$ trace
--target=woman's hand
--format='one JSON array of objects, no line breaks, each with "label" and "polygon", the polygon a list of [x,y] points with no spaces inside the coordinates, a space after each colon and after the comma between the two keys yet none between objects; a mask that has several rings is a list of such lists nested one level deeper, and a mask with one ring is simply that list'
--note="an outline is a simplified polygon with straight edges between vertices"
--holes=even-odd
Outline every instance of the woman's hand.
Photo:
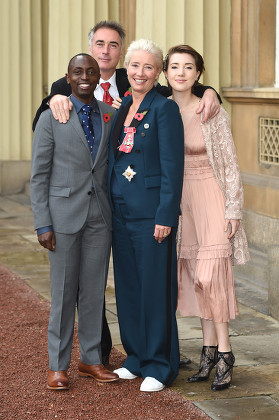
[{"label": "woman's hand", "polygon": [[117,97],[113,100],[112,107],[117,110],[120,108],[122,101],[123,100],[119,97]]},{"label": "woman's hand", "polygon": [[[224,231],[227,232],[228,230],[228,228],[230,232],[228,236],[228,239],[231,239],[235,234],[239,227],[240,221],[237,219],[225,219],[225,227]],[[231,227],[231,229],[230,230],[229,228],[229,224]]]},{"label": "woman's hand", "polygon": [[155,225],[154,236],[155,240],[157,240],[159,244],[160,243],[171,233],[171,227],[159,225]]},{"label": "woman's hand", "polygon": [[50,99],[49,104],[51,110],[54,118],[60,122],[58,123],[64,123],[65,125],[69,119],[70,111],[73,107],[72,103],[68,97],[63,95],[59,94],[55,95]]},{"label": "woman's hand", "polygon": [[196,112],[197,114],[201,113],[204,108],[204,115],[202,121],[203,123],[212,118],[218,114],[220,110],[220,104],[216,93],[213,89],[209,88],[204,92],[204,94],[202,98],[201,98],[199,106]]}]

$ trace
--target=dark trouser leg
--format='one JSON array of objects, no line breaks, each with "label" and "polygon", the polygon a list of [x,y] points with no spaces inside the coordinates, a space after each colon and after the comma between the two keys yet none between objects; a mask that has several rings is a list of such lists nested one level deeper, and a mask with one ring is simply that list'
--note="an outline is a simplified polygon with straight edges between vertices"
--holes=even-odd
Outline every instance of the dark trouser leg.
[{"label": "dark trouser leg", "polygon": [[175,315],[177,300],[176,254],[175,245],[175,228],[170,237],[161,244],[157,244],[153,236],[155,224],[153,219],[132,220],[124,203],[115,203],[115,211],[113,217],[113,252],[118,313],[122,343],[127,353],[127,357],[124,367],[136,375],[144,377],[149,376],[153,377],[165,384],[170,384],[176,376],[178,371],[179,357],[177,327]]},{"label": "dark trouser leg", "polygon": [[110,332],[105,314],[105,301],[104,303],[103,323],[101,342],[102,356],[102,361],[105,366],[109,363],[109,358],[112,347],[112,341]]}]

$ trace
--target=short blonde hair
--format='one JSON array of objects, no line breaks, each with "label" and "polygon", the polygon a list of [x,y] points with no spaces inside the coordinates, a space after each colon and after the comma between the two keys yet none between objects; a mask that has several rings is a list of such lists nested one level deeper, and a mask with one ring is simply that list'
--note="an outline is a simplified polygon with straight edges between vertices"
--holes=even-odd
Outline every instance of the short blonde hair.
[{"label": "short blonde hair", "polygon": [[163,66],[163,53],[160,47],[154,42],[150,40],[144,39],[140,39],[132,42],[129,46],[126,53],[124,61],[126,67],[127,67],[130,61],[133,52],[141,50],[144,51],[148,52],[154,55],[156,59],[158,69],[162,70]]}]

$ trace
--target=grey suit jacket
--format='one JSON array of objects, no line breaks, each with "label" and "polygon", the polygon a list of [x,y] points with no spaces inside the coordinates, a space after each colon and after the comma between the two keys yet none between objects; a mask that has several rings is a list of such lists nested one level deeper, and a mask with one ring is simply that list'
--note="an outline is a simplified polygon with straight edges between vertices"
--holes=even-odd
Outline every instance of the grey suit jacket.
[{"label": "grey suit jacket", "polygon": [[[98,203],[105,223],[111,230],[111,211],[108,199],[107,189],[108,145],[111,126],[116,112],[105,103],[97,101],[100,110],[102,125],[102,137],[96,158],[93,164],[87,141],[75,109],[71,111],[69,121],[65,124],[61,124],[53,118],[52,113],[48,110],[42,114],[35,129],[33,143],[31,177],[30,185],[31,189],[31,201],[34,218],[34,228],[36,229],[53,224],[54,231],[66,234],[72,234],[77,232],[82,228],[88,213],[92,183],[93,180]],[[111,118],[105,123],[103,117],[107,112]]]}]

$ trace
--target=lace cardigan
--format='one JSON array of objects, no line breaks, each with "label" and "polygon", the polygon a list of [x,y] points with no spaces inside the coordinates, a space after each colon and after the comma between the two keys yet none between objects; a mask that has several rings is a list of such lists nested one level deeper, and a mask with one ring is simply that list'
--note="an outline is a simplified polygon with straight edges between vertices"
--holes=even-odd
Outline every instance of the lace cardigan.
[{"label": "lace cardigan", "polygon": [[231,240],[232,250],[232,254],[231,258],[234,265],[239,265],[243,264],[249,260],[249,254],[247,240],[242,221],[243,195],[243,188],[234,144],[230,127],[230,121],[227,113],[221,105],[220,112],[213,118],[204,123],[201,122],[201,127],[210,164],[213,170],[217,182],[222,192],[225,199],[225,219],[240,219],[240,224],[238,230]]}]

